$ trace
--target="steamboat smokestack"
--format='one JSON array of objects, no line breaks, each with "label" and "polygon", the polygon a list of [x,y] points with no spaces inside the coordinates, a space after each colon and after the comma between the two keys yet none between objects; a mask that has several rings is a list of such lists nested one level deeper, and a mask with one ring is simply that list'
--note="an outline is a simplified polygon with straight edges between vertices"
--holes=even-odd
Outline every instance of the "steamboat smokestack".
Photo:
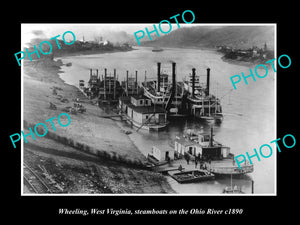
[{"label": "steamboat smokestack", "polygon": [[159,61],[157,64],[157,90],[159,93],[160,89],[160,76],[161,64]]},{"label": "steamboat smokestack", "polygon": [[90,69],[90,78],[92,78],[92,69]]},{"label": "steamboat smokestack", "polygon": [[138,94],[138,82],[137,77],[138,75],[138,71],[135,71],[136,73],[135,85],[136,89],[136,94]]},{"label": "steamboat smokestack", "polygon": [[210,147],[214,146],[213,145],[213,127],[211,127],[210,141]]},{"label": "steamboat smokestack", "polygon": [[104,72],[104,83],[103,81],[104,85],[104,98],[106,101],[106,84],[107,74],[107,70],[105,67]]},{"label": "steamboat smokestack", "polygon": [[114,69],[114,80],[113,93],[113,99],[116,99],[116,69]]},{"label": "steamboat smokestack", "polygon": [[176,85],[176,72],[175,74],[176,67],[176,63],[174,62],[172,62],[172,92],[175,93]]},{"label": "steamboat smokestack", "polygon": [[128,82],[129,72],[127,69],[126,74],[126,89],[127,97],[129,95],[128,90]]},{"label": "steamboat smokestack", "polygon": [[211,94],[210,93],[210,89],[209,91],[210,87],[210,68],[207,68],[207,95]]},{"label": "steamboat smokestack", "polygon": [[192,69],[192,97],[194,97],[195,89],[195,70],[197,69],[193,68]]}]

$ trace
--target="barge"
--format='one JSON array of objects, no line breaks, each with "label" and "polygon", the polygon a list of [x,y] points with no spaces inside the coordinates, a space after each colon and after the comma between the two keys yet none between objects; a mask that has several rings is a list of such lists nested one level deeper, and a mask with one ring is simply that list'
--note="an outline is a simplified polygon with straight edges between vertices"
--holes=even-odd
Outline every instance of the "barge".
[{"label": "barge", "polygon": [[172,173],[170,176],[174,179],[179,183],[194,183],[204,181],[212,180],[216,177],[212,173],[206,170],[190,170],[188,171],[180,172],[176,173]]}]

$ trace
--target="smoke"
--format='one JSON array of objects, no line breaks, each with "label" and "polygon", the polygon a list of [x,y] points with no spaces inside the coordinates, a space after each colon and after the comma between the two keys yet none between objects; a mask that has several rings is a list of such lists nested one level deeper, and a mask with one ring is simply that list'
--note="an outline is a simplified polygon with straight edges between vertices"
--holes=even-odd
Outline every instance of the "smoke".
[{"label": "smoke", "polygon": [[127,43],[131,44],[134,43],[134,39],[133,35],[129,35],[127,32],[123,31],[113,31],[108,29],[104,29],[100,32],[94,33],[93,36],[92,40],[98,42],[102,39],[102,41],[108,41],[114,44],[122,44]]},{"label": "smoke", "polygon": [[109,31],[107,32],[103,35],[104,39],[108,40],[113,43],[123,43],[131,41],[132,38],[124,31],[117,31],[119,32],[113,31]]},{"label": "smoke", "polygon": [[46,38],[46,36],[44,32],[45,31],[39,30],[33,30],[32,33],[35,37],[36,38]]},{"label": "smoke", "polygon": [[176,62],[172,60],[168,60],[168,63],[176,63]]}]

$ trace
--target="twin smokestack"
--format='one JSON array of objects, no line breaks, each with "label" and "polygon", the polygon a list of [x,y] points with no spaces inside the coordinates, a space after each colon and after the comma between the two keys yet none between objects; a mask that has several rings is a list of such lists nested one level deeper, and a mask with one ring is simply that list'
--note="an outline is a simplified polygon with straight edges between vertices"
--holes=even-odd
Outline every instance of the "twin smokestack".
[{"label": "twin smokestack", "polygon": [[[193,68],[192,69],[192,97],[194,97],[195,89],[195,74],[196,76],[195,70],[197,69]],[[207,68],[207,84],[206,95],[209,95],[210,89],[209,91],[210,83],[210,68]]]},{"label": "twin smokestack", "polygon": [[[159,61],[157,64],[157,90],[159,93],[160,89],[160,78],[161,64]],[[172,87],[175,87],[176,83],[176,72],[175,74],[176,67],[176,63],[174,62],[172,62]],[[192,95],[194,98],[195,88],[195,81],[196,69],[194,68],[192,68]],[[210,91],[210,68],[207,68],[207,84],[206,95],[209,95]],[[175,90],[175,88],[172,89]]]},{"label": "twin smokestack", "polygon": [[[172,62],[172,87],[175,87],[171,89],[173,90],[174,91],[175,91],[176,79],[176,63],[174,62]],[[161,64],[159,61],[157,64],[157,90],[159,93],[160,89],[160,83],[161,79],[160,78]]]}]

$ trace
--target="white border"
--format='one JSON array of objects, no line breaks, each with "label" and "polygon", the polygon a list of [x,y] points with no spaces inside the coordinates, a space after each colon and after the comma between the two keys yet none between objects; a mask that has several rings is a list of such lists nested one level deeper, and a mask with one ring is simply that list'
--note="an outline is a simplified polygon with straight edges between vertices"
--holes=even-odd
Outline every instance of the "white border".
[{"label": "white border", "polygon": [[[275,175],[274,184],[275,185],[274,189],[274,193],[260,194],[259,193],[255,194],[209,194],[202,194],[196,193],[192,194],[183,193],[179,194],[78,194],[46,194],[24,193],[23,180],[23,162],[24,154],[23,152],[24,148],[23,137],[21,137],[21,196],[89,196],[93,197],[96,196],[222,196],[226,197],[231,196],[241,196],[239,197],[248,196],[277,196],[277,151],[275,151],[274,158],[275,161],[274,166]],[[180,24],[181,27],[186,26],[269,26],[274,25],[274,53],[276,60],[277,58],[277,23],[203,23],[199,24],[198,22],[194,24]],[[275,118],[275,140],[277,137],[277,72],[274,73],[275,80],[274,85],[274,90],[275,102],[274,106]],[[24,127],[23,120],[23,103],[24,99],[23,95],[24,91],[23,82],[23,63],[21,63],[21,131]],[[151,24],[142,24],[138,23],[130,24],[122,24],[114,23],[114,25],[153,25]],[[31,24],[29,23],[21,23],[21,50],[24,46],[22,39],[22,24]],[[98,24],[74,23],[67,23],[74,25],[96,25]],[[98,25],[113,25],[111,24],[103,23]],[[45,24],[62,24],[60,23],[42,23]],[[277,70],[277,59],[275,64],[276,72]]]}]

